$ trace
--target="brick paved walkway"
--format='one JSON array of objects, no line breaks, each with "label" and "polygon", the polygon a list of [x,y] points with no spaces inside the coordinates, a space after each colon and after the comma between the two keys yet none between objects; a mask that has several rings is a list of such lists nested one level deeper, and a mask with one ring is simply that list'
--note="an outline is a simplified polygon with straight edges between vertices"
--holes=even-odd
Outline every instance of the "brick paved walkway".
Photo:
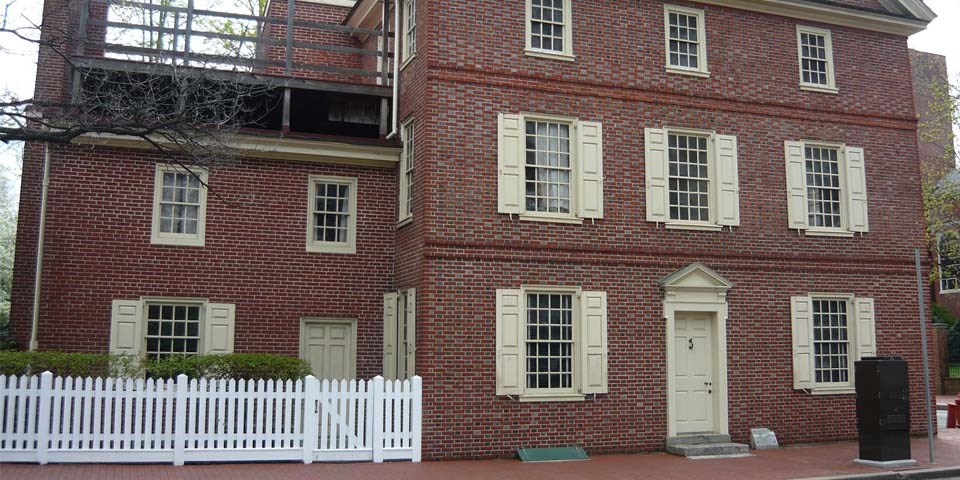
[{"label": "brick paved walkway", "polygon": [[[778,450],[758,452],[753,457],[726,459],[690,460],[660,453],[649,454],[597,456],[585,462],[523,464],[515,460],[455,461],[444,462],[363,464],[233,464],[172,466],[166,465],[0,465],[0,480],[48,479],[53,480],[125,480],[130,479],[267,480],[308,479],[339,480],[422,480],[443,479],[466,480],[572,480],[602,478],[608,480],[652,479],[715,480],[759,478],[768,479],[792,479],[847,474],[879,472],[879,470],[851,463],[857,452],[856,442],[791,447]],[[960,466],[960,429],[941,432],[935,444],[937,467]],[[918,468],[928,468],[926,438],[915,438],[912,444],[914,458],[920,461]]]}]

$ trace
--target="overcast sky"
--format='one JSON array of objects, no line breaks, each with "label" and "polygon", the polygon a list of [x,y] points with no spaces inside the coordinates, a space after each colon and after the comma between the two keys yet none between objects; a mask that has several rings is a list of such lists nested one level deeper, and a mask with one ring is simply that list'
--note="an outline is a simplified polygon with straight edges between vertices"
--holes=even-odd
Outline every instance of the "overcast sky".
[{"label": "overcast sky", "polygon": [[[909,46],[914,49],[940,54],[946,56],[952,84],[960,84],[960,34],[957,30],[960,25],[960,0],[926,0],[927,4],[937,13],[938,18],[929,25],[928,29],[909,38]],[[20,98],[28,98],[32,95],[36,68],[36,48],[34,44],[16,39],[9,35],[0,35],[0,92],[11,92]],[[19,0],[13,4],[7,21],[21,27],[39,23],[41,0]],[[0,174],[11,183],[11,194],[17,195],[19,188],[19,178],[16,172],[16,151],[6,146],[0,144]]]}]

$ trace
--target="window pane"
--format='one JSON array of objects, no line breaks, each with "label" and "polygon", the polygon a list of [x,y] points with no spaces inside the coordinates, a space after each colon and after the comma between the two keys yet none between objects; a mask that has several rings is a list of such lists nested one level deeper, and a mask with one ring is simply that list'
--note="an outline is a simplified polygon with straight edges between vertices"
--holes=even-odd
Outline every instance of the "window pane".
[{"label": "window pane", "polygon": [[311,203],[314,207],[314,233],[313,237],[315,241],[334,243],[348,243],[347,235],[350,219],[350,212],[349,199],[351,186],[347,184],[331,183],[317,183],[315,187],[316,196]]},{"label": "window pane", "polygon": [[820,35],[809,33],[801,33],[800,40],[801,76],[803,83],[807,83],[824,86],[828,86],[827,71],[828,66],[827,61],[826,38],[824,35]]},{"label": "window pane", "polygon": [[668,195],[671,220],[709,221],[709,190],[707,137],[697,136],[668,134],[668,162],[669,168]]},{"label": "window pane", "polygon": [[527,341],[526,382],[527,388],[542,389],[571,388],[572,384],[572,360],[573,344],[572,337],[573,325],[572,294],[527,294],[527,320],[528,336]]},{"label": "window pane", "polygon": [[817,383],[843,383],[849,380],[849,336],[847,318],[847,304],[846,300],[812,299],[813,313],[814,353],[815,379]]},{"label": "window pane", "polygon": [[174,355],[191,355],[199,353],[200,305],[178,304],[147,304],[146,352],[147,358],[158,359]]},{"label": "window pane", "polygon": [[530,41],[532,48],[563,52],[564,48],[563,41],[565,16],[563,0],[552,1],[548,0],[531,0],[530,25],[531,36]]},{"label": "window pane", "polygon": [[525,177],[526,207],[527,211],[570,214],[571,169],[569,125],[551,122],[527,121],[526,162]]},{"label": "window pane", "polygon": [[191,219],[195,221],[199,219],[200,203],[200,182],[193,174],[177,172],[163,172],[163,184],[160,202],[160,216],[159,229],[161,233],[180,233],[193,235],[197,233],[196,223],[189,227],[187,220]]},{"label": "window pane", "polygon": [[814,147],[809,146],[804,148],[806,174],[807,182],[808,225],[812,227],[841,228],[841,196],[839,154],[836,148]]}]

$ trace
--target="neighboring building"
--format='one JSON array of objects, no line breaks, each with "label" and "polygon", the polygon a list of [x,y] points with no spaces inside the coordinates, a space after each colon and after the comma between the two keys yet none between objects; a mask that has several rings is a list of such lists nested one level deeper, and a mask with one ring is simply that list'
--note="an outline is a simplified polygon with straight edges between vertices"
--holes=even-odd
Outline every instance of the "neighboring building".
[{"label": "neighboring building", "polygon": [[[922,175],[927,183],[942,188],[948,185],[960,185],[960,173],[957,169],[952,116],[943,107],[950,93],[949,77],[945,57],[936,54],[910,50],[913,78],[915,107],[920,125],[918,138],[919,157]],[[932,301],[946,307],[955,314],[960,315],[960,241],[960,202],[955,207],[955,214],[952,219],[946,218],[935,239],[931,239],[930,256],[936,266],[937,275],[932,287]]]},{"label": "neighboring building", "polygon": [[[897,355],[909,360],[913,418],[924,416],[913,250],[925,244],[907,34],[923,29],[934,14],[918,0],[581,1],[577,0],[474,1],[402,0],[398,99],[380,71],[394,62],[350,49],[377,50],[383,6],[376,0],[298,0],[295,4],[296,36],[312,43],[295,49],[294,61],[322,68],[272,66],[266,73],[290,77],[287,114],[241,138],[250,157],[201,173],[213,193],[158,155],[117,139],[85,138],[94,146],[26,146],[11,329],[25,344],[31,336],[39,227],[44,226],[36,348],[160,355],[234,351],[305,356],[319,376],[424,377],[424,456],[431,459],[509,455],[519,446],[583,445],[590,453],[660,450],[669,436],[714,431],[745,443],[751,427],[770,427],[784,444],[854,437],[853,361],[866,355]],[[62,99],[70,92],[66,63],[44,50],[37,80],[39,98]],[[282,59],[286,22],[264,28],[268,59]],[[47,26],[80,20],[58,0],[46,0]],[[126,69],[132,60],[102,59],[87,49],[83,68]],[[389,108],[382,99],[398,101],[399,139],[386,140]],[[45,220],[41,221],[44,156],[50,158]],[[268,15],[285,19],[286,1],[272,0]],[[350,29],[301,22],[336,22]]]}]

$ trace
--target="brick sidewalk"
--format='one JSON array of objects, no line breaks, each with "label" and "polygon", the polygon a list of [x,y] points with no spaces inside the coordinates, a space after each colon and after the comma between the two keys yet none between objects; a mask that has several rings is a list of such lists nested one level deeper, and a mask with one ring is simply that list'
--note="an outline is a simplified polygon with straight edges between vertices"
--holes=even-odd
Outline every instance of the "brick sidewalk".
[{"label": "brick sidewalk", "polygon": [[[276,480],[321,478],[325,480],[421,480],[442,479],[471,480],[567,480],[601,478],[608,480],[652,479],[703,480],[716,480],[758,478],[769,479],[792,479],[863,473],[876,473],[880,470],[851,463],[857,452],[856,442],[843,443],[789,447],[778,450],[758,452],[752,457],[725,459],[691,460],[660,453],[598,456],[584,462],[523,464],[515,460],[460,461],[412,463],[387,463],[379,465],[368,463],[340,464],[232,464],[172,466],[166,465],[0,465],[0,477],[4,480],[48,479],[52,480],[177,479],[216,480]],[[935,444],[936,465],[927,464],[927,442],[925,438],[913,439],[913,457],[921,462],[917,468],[960,466],[960,430],[942,431]]]}]

